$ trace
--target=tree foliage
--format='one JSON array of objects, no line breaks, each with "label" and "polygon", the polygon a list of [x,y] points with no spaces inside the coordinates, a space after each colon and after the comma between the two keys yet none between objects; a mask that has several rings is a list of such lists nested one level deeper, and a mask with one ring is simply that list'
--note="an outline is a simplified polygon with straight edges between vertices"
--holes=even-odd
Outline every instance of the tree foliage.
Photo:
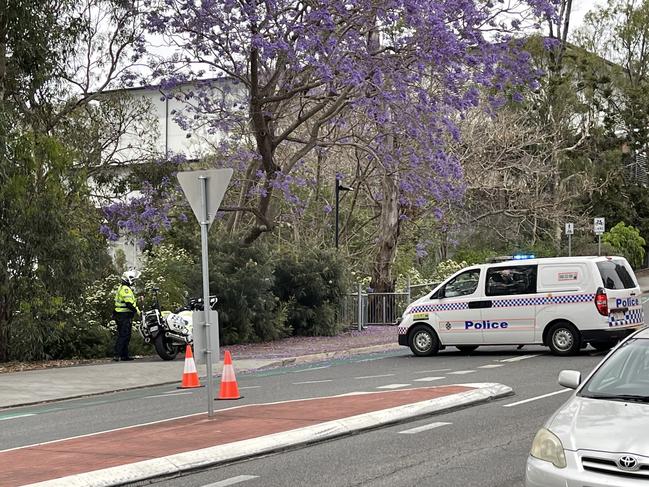
[{"label": "tree foliage", "polygon": [[628,260],[632,267],[637,268],[641,266],[644,261],[645,252],[644,247],[646,243],[645,239],[641,236],[637,228],[632,226],[628,226],[622,221],[613,226],[610,231],[604,234],[602,240],[611,246]]}]

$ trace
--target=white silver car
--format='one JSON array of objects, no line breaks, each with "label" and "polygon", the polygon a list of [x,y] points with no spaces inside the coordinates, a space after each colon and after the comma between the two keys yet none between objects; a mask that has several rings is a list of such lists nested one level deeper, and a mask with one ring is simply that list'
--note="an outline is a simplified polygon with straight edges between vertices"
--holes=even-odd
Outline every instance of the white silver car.
[{"label": "white silver car", "polygon": [[534,439],[526,470],[526,487],[632,487],[649,485],[649,329],[645,328],[631,335],[614,349],[582,383],[579,371],[562,371],[559,376],[559,384],[576,390],[572,397],[549,419]]}]

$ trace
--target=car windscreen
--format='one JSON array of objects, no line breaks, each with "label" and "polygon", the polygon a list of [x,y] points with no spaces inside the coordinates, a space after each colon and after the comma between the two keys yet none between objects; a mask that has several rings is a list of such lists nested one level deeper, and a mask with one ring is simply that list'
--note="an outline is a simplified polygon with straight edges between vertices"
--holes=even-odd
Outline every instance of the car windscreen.
[{"label": "car windscreen", "polygon": [[635,282],[623,260],[617,260],[613,260],[598,262],[597,266],[605,288],[610,289],[628,289],[636,287]]},{"label": "car windscreen", "polygon": [[600,399],[649,401],[649,339],[634,339],[626,342],[617,349],[592,376],[580,391],[580,396]]}]

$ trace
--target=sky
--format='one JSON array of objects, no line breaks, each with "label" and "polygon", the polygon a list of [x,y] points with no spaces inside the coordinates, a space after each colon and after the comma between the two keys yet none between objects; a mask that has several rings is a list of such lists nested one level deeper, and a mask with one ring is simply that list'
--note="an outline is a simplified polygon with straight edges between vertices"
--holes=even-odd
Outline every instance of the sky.
[{"label": "sky", "polygon": [[573,32],[582,24],[585,14],[589,11],[597,7],[597,6],[605,4],[606,2],[599,0],[573,0],[572,12],[570,22],[570,31]]}]

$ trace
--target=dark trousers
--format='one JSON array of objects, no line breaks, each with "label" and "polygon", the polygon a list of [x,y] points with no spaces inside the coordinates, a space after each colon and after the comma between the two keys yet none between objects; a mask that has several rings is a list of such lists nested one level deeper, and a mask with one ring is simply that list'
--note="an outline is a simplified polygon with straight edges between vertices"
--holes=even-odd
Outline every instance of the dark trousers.
[{"label": "dark trousers", "polygon": [[117,357],[124,358],[129,356],[128,352],[128,348],[131,336],[133,313],[129,312],[127,313],[114,313],[115,319],[117,326],[117,336],[114,355]]}]

